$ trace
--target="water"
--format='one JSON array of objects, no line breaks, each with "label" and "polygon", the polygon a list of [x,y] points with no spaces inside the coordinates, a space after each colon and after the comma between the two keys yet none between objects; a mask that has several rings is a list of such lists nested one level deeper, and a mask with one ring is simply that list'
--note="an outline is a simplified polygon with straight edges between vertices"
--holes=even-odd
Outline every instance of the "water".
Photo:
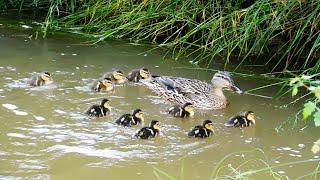
[{"label": "water", "polygon": [[[186,62],[162,61],[163,51],[147,52],[148,47],[134,46],[124,42],[113,42],[91,46],[82,44],[83,40],[77,40],[66,36],[46,39],[30,40],[27,33],[11,34],[2,30],[0,36],[0,113],[0,179],[28,178],[33,179],[87,179],[91,177],[98,179],[106,178],[113,179],[153,179],[166,177],[155,169],[161,170],[178,179],[208,179],[224,156],[230,155],[227,161],[221,164],[222,170],[220,175],[231,173],[227,165],[231,164],[234,168],[249,160],[248,164],[240,167],[237,171],[244,172],[249,169],[253,170],[265,167],[263,163],[256,159],[261,159],[270,165],[277,165],[289,162],[314,159],[316,162],[274,168],[273,171],[285,178],[292,179],[313,172],[320,158],[310,152],[313,141],[319,138],[319,130],[313,128],[311,123],[286,132],[276,133],[274,129],[283,121],[292,116],[300,107],[279,108],[291,99],[272,100],[246,95],[238,95],[226,92],[231,104],[228,108],[223,110],[197,111],[194,118],[182,120],[168,116],[164,111],[169,107],[149,90],[143,87],[128,84],[117,86],[113,92],[93,93],[88,90],[88,83],[105,72],[116,69],[120,69],[128,73],[131,69],[144,66],[149,68],[152,73],[199,79],[209,82],[213,73],[173,67],[193,67]],[[151,140],[138,140],[131,137],[140,127],[127,128],[119,127],[112,122],[123,113],[131,112],[134,108],[140,108],[146,112],[146,124],[155,118],[162,123],[161,136]],[[223,125],[226,119],[240,111],[251,110],[257,114],[257,125],[246,129],[226,128]],[[107,96],[114,109],[110,115],[104,118],[87,120],[82,113],[92,104],[97,103]],[[205,119],[212,119],[216,130],[213,137],[205,139],[186,138],[187,131],[193,126],[201,123]],[[47,87],[35,88],[28,87],[25,82],[33,72],[40,72],[45,70],[52,72],[56,84]],[[264,82],[235,77],[235,82],[244,90],[264,85]],[[252,177],[266,179],[272,177],[267,172]],[[258,92],[265,95],[272,95],[277,88]]]}]

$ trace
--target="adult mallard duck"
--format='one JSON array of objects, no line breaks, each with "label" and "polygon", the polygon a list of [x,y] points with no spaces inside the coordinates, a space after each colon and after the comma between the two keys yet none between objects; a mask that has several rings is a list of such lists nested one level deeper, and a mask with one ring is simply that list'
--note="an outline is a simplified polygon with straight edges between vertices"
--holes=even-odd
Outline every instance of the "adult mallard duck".
[{"label": "adult mallard duck", "polygon": [[44,73],[37,74],[32,76],[28,83],[29,83],[30,86],[41,86],[49,84],[53,82],[51,73],[47,72],[42,72]]},{"label": "adult mallard duck", "polygon": [[177,104],[182,105],[188,102],[193,104],[194,108],[205,109],[221,109],[226,108],[229,103],[223,93],[223,90],[226,89],[236,92],[240,94],[243,92],[236,86],[229,73],[224,71],[220,71],[215,73],[211,81],[212,85],[199,80],[183,78],[179,77],[161,76],[153,76],[150,81],[143,81],[141,82],[154,92],[164,99],[170,102]]},{"label": "adult mallard duck", "polygon": [[229,119],[225,124],[225,126],[230,127],[234,127],[232,126],[239,127],[248,127],[255,124],[255,116],[253,111],[247,111],[242,114],[240,113],[237,115]]}]

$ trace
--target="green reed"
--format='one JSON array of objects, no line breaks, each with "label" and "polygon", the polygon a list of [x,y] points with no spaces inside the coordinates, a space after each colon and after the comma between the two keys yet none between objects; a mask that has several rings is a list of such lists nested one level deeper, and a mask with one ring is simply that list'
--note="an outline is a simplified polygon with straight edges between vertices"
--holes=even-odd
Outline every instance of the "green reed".
[{"label": "green reed", "polygon": [[[231,61],[238,66],[234,69],[240,68],[243,64],[251,64],[270,65],[268,71],[273,71],[277,69],[305,69],[312,68],[313,72],[320,69],[319,54],[320,37],[319,32],[319,20],[320,2],[315,0],[306,1],[298,0],[289,1],[267,0],[256,1],[252,4],[244,4],[242,0],[230,0],[226,1],[210,0],[205,1],[199,0],[100,0],[93,1],[87,0],[80,1],[72,0],[54,0],[50,1],[30,0],[15,0],[10,6],[22,9],[43,7],[47,13],[43,28],[44,34],[49,30],[58,30],[82,34],[94,38],[93,43],[112,38],[125,38],[137,43],[153,43],[161,47],[171,49],[174,58],[190,56],[197,62],[204,62],[208,66],[215,61],[224,62],[226,66]],[[268,58],[251,59],[260,55]],[[217,60],[218,54],[224,57]]]}]

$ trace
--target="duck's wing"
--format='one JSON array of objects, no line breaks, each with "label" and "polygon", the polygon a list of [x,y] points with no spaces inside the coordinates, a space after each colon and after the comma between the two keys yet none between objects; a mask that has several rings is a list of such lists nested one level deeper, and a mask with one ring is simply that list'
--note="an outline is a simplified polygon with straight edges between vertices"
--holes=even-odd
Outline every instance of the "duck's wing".
[{"label": "duck's wing", "polygon": [[224,125],[227,127],[240,126],[245,123],[244,121],[244,117],[239,115],[235,116],[231,118],[228,120],[227,121]]},{"label": "duck's wing", "polygon": [[182,94],[195,94],[199,95],[210,92],[211,88],[211,86],[207,83],[199,80],[193,79],[182,78],[178,77],[164,76],[160,76],[155,78],[155,80],[160,84],[164,86],[168,90],[174,91],[174,92]]},{"label": "duck's wing", "polygon": [[98,105],[93,105],[87,109],[85,113],[86,115],[93,116],[99,116],[100,109]]},{"label": "duck's wing", "polygon": [[128,123],[127,120],[128,122],[128,118],[129,120],[131,115],[129,114],[125,114],[121,116],[121,117],[117,119],[115,123],[119,125],[124,125]]},{"label": "duck's wing", "polygon": [[135,134],[135,137],[143,139],[147,139],[152,135],[151,130],[147,127],[145,127],[141,129]]},{"label": "duck's wing", "polygon": [[179,116],[181,111],[181,110],[180,106],[176,105],[177,106],[174,106],[170,108],[169,107],[168,113],[174,116]]},{"label": "duck's wing", "polygon": [[195,126],[192,130],[188,132],[188,136],[191,137],[198,137],[200,135],[202,128],[202,126]]}]

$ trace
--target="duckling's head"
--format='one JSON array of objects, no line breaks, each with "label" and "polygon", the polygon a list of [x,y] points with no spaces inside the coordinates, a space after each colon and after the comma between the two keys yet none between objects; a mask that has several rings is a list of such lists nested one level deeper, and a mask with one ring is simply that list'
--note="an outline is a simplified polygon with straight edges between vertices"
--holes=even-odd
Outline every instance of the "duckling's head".
[{"label": "duckling's head", "polygon": [[150,79],[151,77],[151,75],[148,69],[146,68],[142,68],[139,70],[140,76],[144,79]]},{"label": "duckling's head", "polygon": [[185,103],[183,107],[183,109],[191,114],[194,114],[194,108],[192,104],[193,103]]},{"label": "duckling's head", "polygon": [[255,123],[255,116],[253,111],[248,111],[244,113],[244,117],[248,120],[252,121],[254,125]]},{"label": "duckling's head", "polygon": [[100,105],[104,107],[105,108],[110,109],[111,107],[108,102],[110,101],[108,99],[104,99],[102,100]]},{"label": "duckling's head", "polygon": [[102,84],[106,87],[111,87],[113,85],[112,82],[111,78],[106,77],[106,79],[105,77],[102,81]]},{"label": "duckling's head", "polygon": [[240,94],[244,93],[243,92],[241,89],[236,86],[229,73],[225,71],[217,71],[219,72],[215,73],[211,81],[214,87],[223,89],[227,89],[237,93]]},{"label": "duckling's head", "polygon": [[137,109],[133,111],[132,115],[137,118],[142,119],[140,120],[144,121],[144,117],[143,116],[144,114],[141,109]]},{"label": "duckling's head", "polygon": [[203,127],[204,127],[208,130],[212,132],[214,131],[213,126],[213,124],[211,120],[205,120],[203,123]]},{"label": "duckling's head", "polygon": [[48,82],[48,81],[52,81],[52,77],[50,73],[48,72],[43,72],[41,75],[41,79]]},{"label": "duckling's head", "polygon": [[118,71],[114,71],[113,74],[114,79],[119,80],[124,80],[125,77],[124,76],[123,72],[120,70],[116,70]]},{"label": "duckling's head", "polygon": [[160,122],[156,120],[152,120],[150,124],[150,128],[151,127],[157,130],[160,130]]}]

